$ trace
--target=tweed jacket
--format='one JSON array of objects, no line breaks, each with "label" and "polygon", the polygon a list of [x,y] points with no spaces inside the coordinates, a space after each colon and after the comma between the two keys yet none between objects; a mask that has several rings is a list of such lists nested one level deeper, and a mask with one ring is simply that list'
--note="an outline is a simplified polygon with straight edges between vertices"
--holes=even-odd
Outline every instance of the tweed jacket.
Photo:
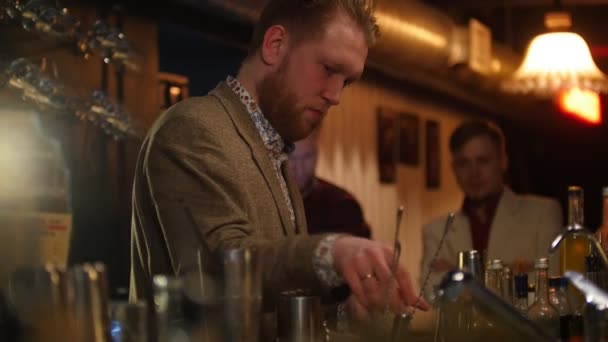
[{"label": "tweed jacket", "polygon": [[[132,198],[131,259],[131,275],[130,300],[150,298],[152,292],[151,283],[152,276],[158,274],[182,275],[198,269],[201,258],[204,267],[211,269],[219,263],[213,257],[226,248],[235,247],[249,247],[258,250],[262,260],[264,304],[267,308],[281,291],[301,287],[321,291],[322,287],[313,267],[313,252],[325,235],[308,236],[302,201],[296,184],[285,162],[282,168],[291,197],[295,213],[295,227],[292,221],[277,175],[267,150],[247,110],[227,84],[222,82],[206,96],[190,98],[173,106],[156,121],[143,142],[137,161]],[[185,207],[192,213],[193,220],[189,220]]]},{"label": "tweed jacket", "polygon": [[[510,263],[520,258],[531,261],[541,257],[548,257],[548,250],[551,242],[562,231],[562,214],[560,205],[556,200],[528,195],[517,195],[506,187],[497,208],[490,230],[486,259],[500,259],[504,262]],[[446,235],[444,243],[439,253],[439,258],[456,264],[458,252],[472,249],[471,234],[468,217],[460,210],[456,214],[451,228]],[[431,222],[423,228],[423,254],[421,262],[420,283],[427,273],[443,232],[445,223],[447,219],[447,215]],[[439,283],[444,272],[431,272],[428,284],[424,290],[427,298],[431,297],[433,287]],[[553,256],[550,260],[550,271],[554,274],[559,268],[559,258]]]}]

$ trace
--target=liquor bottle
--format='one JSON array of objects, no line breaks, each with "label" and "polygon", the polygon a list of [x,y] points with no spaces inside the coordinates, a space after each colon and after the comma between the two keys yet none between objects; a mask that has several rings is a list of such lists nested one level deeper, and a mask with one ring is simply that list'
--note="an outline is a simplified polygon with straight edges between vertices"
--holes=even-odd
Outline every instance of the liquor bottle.
[{"label": "liquor bottle", "polygon": [[502,275],[502,283],[503,297],[505,301],[512,305],[516,304],[515,303],[515,297],[514,280],[513,273],[512,269],[508,266],[503,266]]},{"label": "liquor bottle", "polygon": [[[484,341],[492,338],[502,340],[502,338],[509,340],[507,337],[509,332],[491,318],[478,311],[474,307],[474,319],[472,331],[473,340]],[[487,262],[484,278],[484,283],[486,288],[497,296],[504,299],[503,278],[503,262],[499,259],[492,259]]]},{"label": "liquor bottle", "polygon": [[497,259],[492,259],[488,264],[487,269],[485,275],[485,286],[491,291],[495,293],[498,297],[504,298],[503,287],[503,278],[502,274],[503,270],[503,264],[501,260]]},{"label": "liquor bottle", "polygon": [[[576,306],[571,319],[570,326],[570,336],[569,341],[575,342],[582,341],[584,337],[584,321],[583,317],[585,310],[587,304],[583,300],[582,303]],[[585,277],[595,283],[597,286],[602,286],[598,283],[602,268],[601,261],[595,252],[593,252],[585,258]]]},{"label": "liquor bottle", "polygon": [[602,188],[603,202],[603,222],[601,226],[597,229],[596,234],[598,234],[604,251],[608,251],[608,186]]},{"label": "liquor bottle", "polygon": [[600,258],[594,250],[593,250],[590,255],[585,258],[585,276],[595,284],[601,288],[605,287],[601,278],[602,274],[603,267],[602,262]]},{"label": "liquor bottle", "polygon": [[[588,232],[584,225],[584,194],[583,189],[579,186],[570,186],[568,189],[568,223],[566,230],[570,233],[565,235],[560,247],[561,260],[560,261],[560,273],[563,275],[565,271],[569,270],[581,273],[585,273],[585,258],[591,254],[591,242],[587,235]],[[572,287],[569,290],[574,306],[578,307],[583,300],[582,294]]]},{"label": "liquor bottle", "polygon": [[548,258],[540,258],[535,261],[536,281],[536,289],[535,302],[530,307],[527,314],[528,315],[528,319],[535,323],[548,334],[555,337],[557,339],[559,335],[560,320],[558,311],[551,304],[549,300],[548,285]]},{"label": "liquor bottle", "polygon": [[560,324],[560,341],[568,341],[570,334],[570,325],[572,314],[572,312],[565,290],[567,282],[562,281],[566,278],[558,277],[549,277],[549,298],[550,302],[557,310],[559,314]]},{"label": "liquor bottle", "polygon": [[514,303],[514,307],[523,315],[521,316],[527,317],[528,305],[528,276],[525,272],[524,274],[516,275],[514,277],[516,298]]},{"label": "liquor bottle", "polygon": [[572,315],[570,323],[569,332],[569,337],[568,342],[580,342],[584,341],[584,323],[583,314],[585,310],[586,303],[583,301],[582,305],[575,308]]},{"label": "liquor bottle", "polygon": [[[603,216],[602,224],[596,231],[596,235],[604,253],[608,252],[608,235],[608,187],[602,187],[603,202],[602,200]],[[594,253],[591,255],[596,257],[597,259],[587,260],[587,262],[595,263],[594,268],[598,271],[596,284],[601,288],[606,291],[608,290],[608,270],[603,264],[599,255],[599,251],[595,251],[593,248]]]}]

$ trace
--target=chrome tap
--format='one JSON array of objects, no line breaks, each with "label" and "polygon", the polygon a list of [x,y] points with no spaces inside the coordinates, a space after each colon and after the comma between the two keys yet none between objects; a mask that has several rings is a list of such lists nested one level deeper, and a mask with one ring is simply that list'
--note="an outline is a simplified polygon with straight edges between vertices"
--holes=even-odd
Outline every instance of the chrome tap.
[{"label": "chrome tap", "polygon": [[570,271],[566,271],[564,275],[577,289],[583,293],[586,303],[583,317],[584,321],[584,342],[600,341],[601,336],[605,325],[607,323],[608,303],[608,294],[591,281],[578,272]]},{"label": "chrome tap", "polygon": [[549,249],[549,254],[553,254],[561,244],[561,243],[567,236],[575,234],[584,234],[591,242],[592,248],[594,248],[602,261],[605,268],[608,268],[608,257],[601,246],[600,242],[597,239],[593,233],[586,229],[581,226],[576,225],[570,227],[564,232],[558,235],[553,241]]},{"label": "chrome tap", "polygon": [[469,273],[461,270],[452,270],[445,275],[441,282],[437,291],[437,299],[440,309],[457,300],[462,296],[466,296],[470,299],[473,306],[478,309],[495,322],[507,327],[513,332],[527,341],[554,341],[554,339],[535,324],[524,317],[514,308],[503,300],[498,296],[487,289]]}]

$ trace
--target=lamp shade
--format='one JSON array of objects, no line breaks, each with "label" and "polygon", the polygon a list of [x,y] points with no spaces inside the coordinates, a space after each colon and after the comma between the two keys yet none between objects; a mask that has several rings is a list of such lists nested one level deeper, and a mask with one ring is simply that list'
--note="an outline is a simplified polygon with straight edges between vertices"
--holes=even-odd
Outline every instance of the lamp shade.
[{"label": "lamp shade", "polygon": [[528,48],[523,62],[510,79],[504,82],[502,86],[505,91],[519,93],[531,93],[542,96],[552,96],[564,89],[573,88],[598,92],[608,92],[608,80],[594,62],[586,42],[580,35],[570,32],[553,32],[539,35],[532,40]]}]

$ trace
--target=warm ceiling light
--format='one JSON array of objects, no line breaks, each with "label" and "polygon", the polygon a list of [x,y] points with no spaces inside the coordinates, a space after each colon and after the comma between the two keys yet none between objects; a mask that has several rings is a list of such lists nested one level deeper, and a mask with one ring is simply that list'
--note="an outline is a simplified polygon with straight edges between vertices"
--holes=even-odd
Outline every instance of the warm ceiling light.
[{"label": "warm ceiling light", "polygon": [[[595,64],[592,58],[587,44],[580,35],[570,32],[553,32],[539,35],[533,39],[529,45],[523,62],[511,78],[503,83],[503,90],[519,93],[531,93],[543,96],[552,96],[564,89],[577,88],[583,90],[589,90],[597,92],[608,92],[608,80]],[[549,14],[546,19],[546,25],[562,24],[569,21],[558,21]],[[558,14],[564,16],[563,11]]]},{"label": "warm ceiling light", "polygon": [[583,90],[576,88],[571,88],[573,89],[561,90],[557,98],[557,102],[559,107],[564,113],[569,114],[585,122],[593,124],[600,124],[602,121],[600,97],[598,93],[588,90]]}]

